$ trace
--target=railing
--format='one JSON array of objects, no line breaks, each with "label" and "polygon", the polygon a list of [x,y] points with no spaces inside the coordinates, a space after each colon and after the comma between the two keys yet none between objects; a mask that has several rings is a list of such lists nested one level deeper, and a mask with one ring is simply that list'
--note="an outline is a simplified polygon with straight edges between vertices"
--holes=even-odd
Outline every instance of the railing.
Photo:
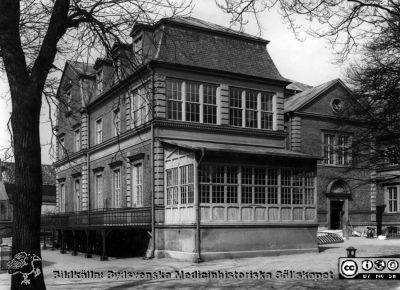
[{"label": "railing", "polygon": [[[74,212],[51,214],[42,215],[41,224],[42,228],[59,228],[74,227],[97,226],[127,226],[125,227],[134,226],[151,226],[152,217],[151,214],[151,207],[141,207],[137,208],[99,209],[95,210]],[[156,207],[156,221],[159,222],[163,220],[163,207]]]}]

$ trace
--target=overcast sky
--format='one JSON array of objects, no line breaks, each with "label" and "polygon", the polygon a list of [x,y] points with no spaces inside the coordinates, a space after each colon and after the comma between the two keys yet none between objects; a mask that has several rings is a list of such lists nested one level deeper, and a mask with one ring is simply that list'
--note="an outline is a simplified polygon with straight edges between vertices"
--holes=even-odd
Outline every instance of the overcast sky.
[{"label": "overcast sky", "polygon": [[[278,69],[284,77],[311,85],[317,85],[328,81],[335,78],[341,77],[342,69],[334,64],[334,57],[331,49],[323,39],[315,39],[310,36],[306,36],[304,41],[297,40],[293,34],[282,21],[280,15],[275,11],[270,11],[263,14],[261,20],[264,30],[261,36],[271,42],[268,45],[268,50]],[[7,130],[7,124],[10,114],[11,104],[7,97],[8,85],[3,75],[0,82],[0,158],[4,159],[4,148],[10,147],[10,137]],[[204,0],[200,1],[194,1],[196,5],[192,16],[224,26],[229,26],[229,16],[221,12],[216,6],[213,0]],[[42,113],[41,138],[43,144],[49,144],[50,141],[51,131],[48,115],[45,108]],[[249,23],[245,28],[245,32],[250,34],[257,35],[259,31],[255,21],[251,19]],[[50,164],[54,161],[49,157],[49,146],[42,146],[42,162],[46,164]]]}]

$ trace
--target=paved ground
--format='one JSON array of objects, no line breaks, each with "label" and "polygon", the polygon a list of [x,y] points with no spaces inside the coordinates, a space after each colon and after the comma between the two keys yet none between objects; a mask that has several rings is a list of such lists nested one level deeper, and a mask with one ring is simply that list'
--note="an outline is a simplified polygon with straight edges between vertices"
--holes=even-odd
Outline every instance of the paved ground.
[{"label": "paved ground", "polygon": [[[116,259],[100,262],[98,256],[88,260],[81,255],[75,257],[69,254],[62,255],[57,251],[45,250],[42,254],[45,266],[44,273],[48,289],[149,289],[201,288],[214,289],[229,288],[282,289],[394,289],[400,289],[400,281],[352,280],[337,280],[337,262],[339,257],[346,256],[346,248],[350,246],[357,248],[357,256],[372,257],[377,256],[400,257],[400,240],[387,240],[383,241],[361,238],[353,238],[340,244],[332,244],[321,248],[321,253],[286,255],[270,257],[222,260],[206,262],[199,264],[168,259],[144,260],[140,258]],[[314,281],[316,280],[270,279],[265,280],[255,279],[178,279],[172,278],[150,279],[146,277],[129,277],[122,280],[102,278],[104,279],[55,278],[54,271],[71,271],[69,270],[83,271],[87,272],[93,270],[107,275],[108,271],[131,273],[164,271],[174,273],[178,271],[192,272],[197,271],[248,272],[263,271],[274,275],[279,271],[289,270],[315,272],[332,272],[333,279]],[[3,272],[0,276],[0,289],[9,289],[9,274]]]}]

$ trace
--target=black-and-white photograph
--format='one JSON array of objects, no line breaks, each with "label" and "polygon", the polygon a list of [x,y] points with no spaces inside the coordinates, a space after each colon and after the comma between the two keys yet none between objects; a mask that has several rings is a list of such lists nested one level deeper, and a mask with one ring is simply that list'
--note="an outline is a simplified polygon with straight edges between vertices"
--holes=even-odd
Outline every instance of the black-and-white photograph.
[{"label": "black-and-white photograph", "polygon": [[0,289],[224,289],[400,289],[400,1],[386,0],[1,0],[0,5],[0,211]]}]

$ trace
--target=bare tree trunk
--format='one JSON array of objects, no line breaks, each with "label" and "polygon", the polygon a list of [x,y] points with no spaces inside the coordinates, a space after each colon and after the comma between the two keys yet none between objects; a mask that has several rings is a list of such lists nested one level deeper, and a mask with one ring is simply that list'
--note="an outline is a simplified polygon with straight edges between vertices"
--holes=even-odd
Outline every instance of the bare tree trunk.
[{"label": "bare tree trunk", "polygon": [[[29,254],[35,254],[41,258],[40,245],[40,226],[42,195],[41,145],[40,147],[39,123],[41,102],[41,92],[35,92],[24,86],[19,86],[20,96],[13,96],[13,109],[11,119],[13,134],[13,141],[15,156],[15,171],[16,193],[13,197],[14,210],[13,215],[13,238],[12,255],[22,252]],[[34,274],[29,275],[30,285],[22,285],[22,274],[16,274],[12,276],[11,289],[47,289],[45,287],[41,261],[35,261],[34,265],[40,268],[41,274],[36,277]]]}]

